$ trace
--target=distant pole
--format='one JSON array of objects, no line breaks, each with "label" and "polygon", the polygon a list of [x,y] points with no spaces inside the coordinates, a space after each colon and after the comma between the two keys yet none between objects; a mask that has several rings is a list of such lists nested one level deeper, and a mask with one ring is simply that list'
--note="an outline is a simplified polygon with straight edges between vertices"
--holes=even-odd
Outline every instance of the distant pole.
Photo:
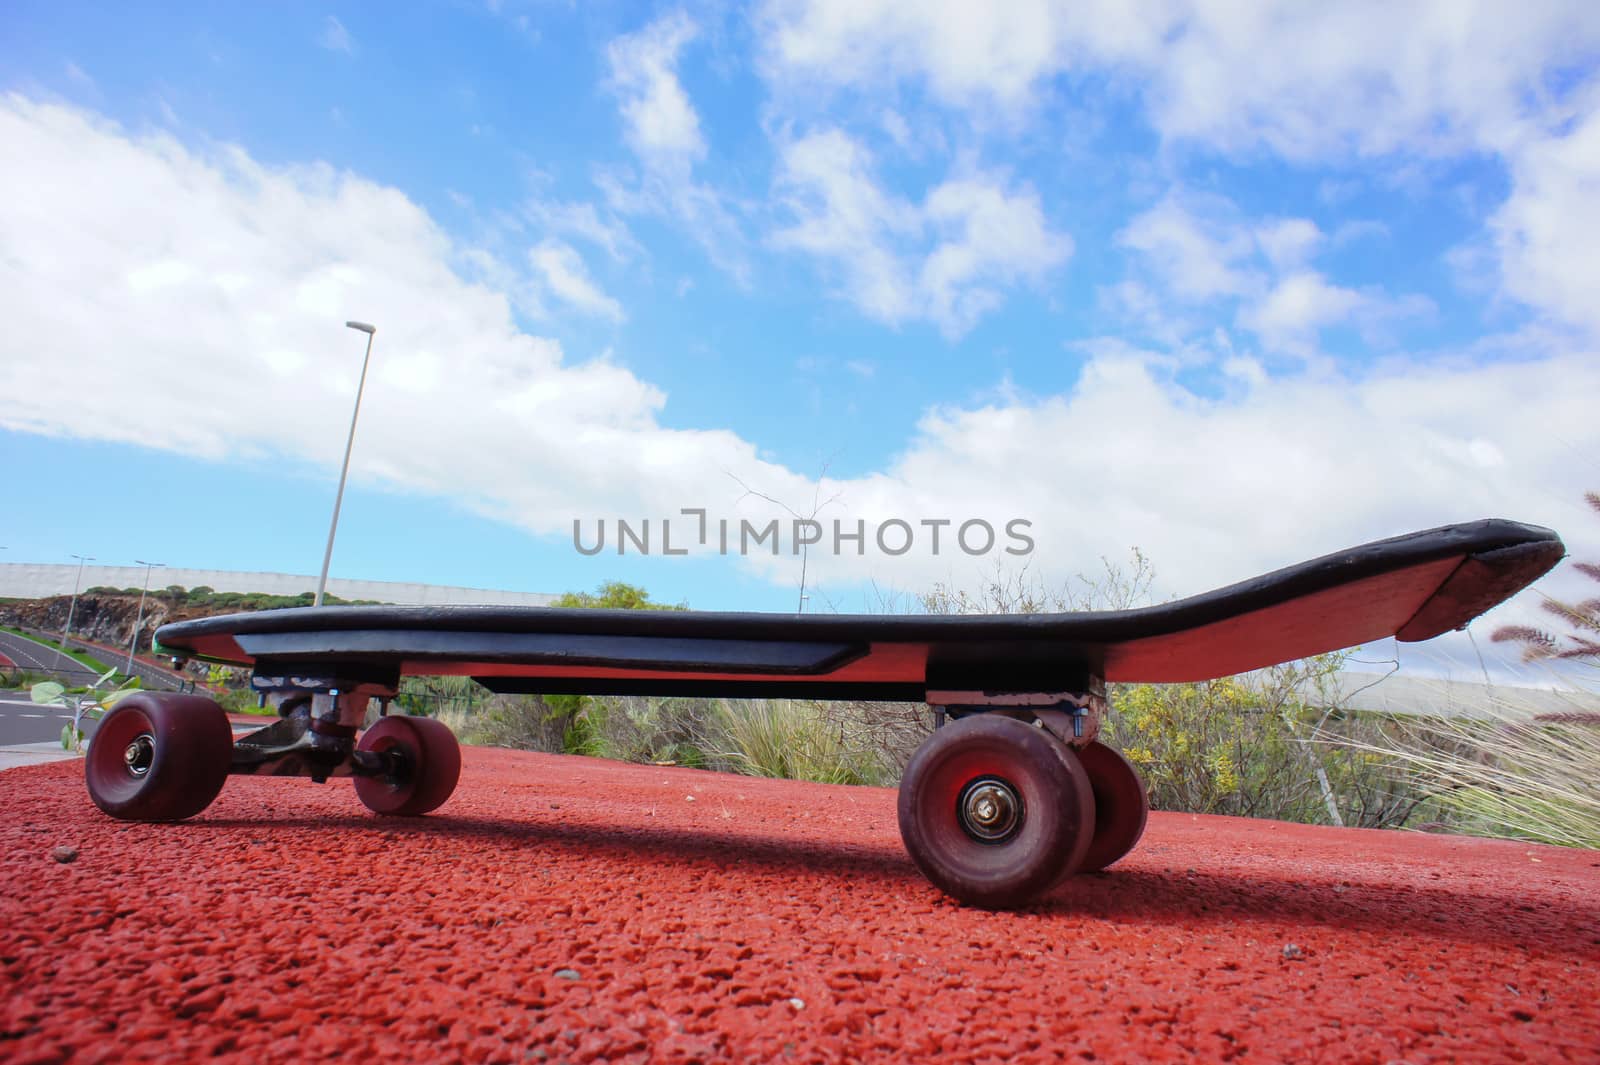
[{"label": "distant pole", "polygon": [[138,637],[142,622],[142,614],[151,574],[153,568],[164,567],[163,563],[135,559],[136,564],[146,566],[146,577],[139,605],[138,612],[124,672],[124,676],[132,676],[132,665]]},{"label": "distant pole", "polygon": [[323,601],[342,500],[365,381],[369,364],[375,330],[373,325],[357,321],[346,321],[347,327],[367,334],[368,339],[346,446],[338,489],[333,510],[329,534],[314,604],[319,607]]},{"label": "distant pole", "polygon": [[68,556],[79,560],[79,564],[75,581],[74,590],[69,608],[69,616],[67,620],[65,631],[62,638],[62,645],[64,649],[70,636],[75,609],[75,605],[81,583],[82,570],[85,562],[96,560],[92,557],[81,556],[74,554]]}]

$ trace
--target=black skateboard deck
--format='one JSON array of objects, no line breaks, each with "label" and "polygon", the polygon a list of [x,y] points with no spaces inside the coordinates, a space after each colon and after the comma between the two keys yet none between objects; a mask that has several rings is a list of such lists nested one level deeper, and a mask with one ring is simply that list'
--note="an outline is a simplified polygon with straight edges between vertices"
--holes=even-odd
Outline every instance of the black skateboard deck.
[{"label": "black skateboard deck", "polygon": [[1216,678],[1385,638],[1418,642],[1461,627],[1534,581],[1561,560],[1565,550],[1555,531],[1505,520],[1486,520],[1428,530],[1362,545],[1190,598],[1135,610],[1000,616],[836,615],[472,607],[320,607],[229,615],[165,625],[155,635],[163,654],[253,667],[255,674],[358,675],[386,685],[405,675],[466,675],[499,692],[621,694],[929,701],[929,691],[1033,692],[1088,689],[1095,681],[1177,682]]},{"label": "black skateboard deck", "polygon": [[1147,825],[1149,797],[1135,766],[1096,736],[1108,709],[1104,681],[1185,681],[1223,676],[1390,636],[1417,642],[1464,625],[1548,571],[1564,553],[1551,530],[1495,520],[1440,528],[1357,547],[1185,600],[1137,610],[1012,616],[856,616],[485,608],[329,607],[230,615],[163,626],[155,635],[166,653],[251,667],[251,685],[278,710],[278,720],[235,742],[222,707],[203,695],[139,692],[120,701],[100,723],[84,762],[92,800],[109,815],[126,820],[179,820],[203,811],[231,775],[351,776],[359,802],[381,815],[425,815],[448,801],[462,774],[459,743],[443,722],[387,712],[366,726],[373,697],[385,711],[405,674],[465,674],[498,691],[923,700],[943,713],[903,770],[897,806],[901,835],[911,858],[932,883],[961,902],[989,907],[1026,905],[1075,872],[1104,869],[1132,851]]}]

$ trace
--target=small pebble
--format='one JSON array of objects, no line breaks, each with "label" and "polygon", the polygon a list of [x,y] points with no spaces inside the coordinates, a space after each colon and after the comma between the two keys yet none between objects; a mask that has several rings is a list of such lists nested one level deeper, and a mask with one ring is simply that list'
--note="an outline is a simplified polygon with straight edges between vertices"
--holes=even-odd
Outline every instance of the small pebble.
[{"label": "small pebble", "polygon": [[55,847],[51,852],[51,856],[57,863],[67,864],[76,860],[79,853],[76,848],[64,845]]},{"label": "small pebble", "polygon": [[580,980],[580,975],[578,971],[568,968],[555,970],[554,976],[558,978],[575,981]]},{"label": "small pebble", "polygon": [[797,997],[793,997],[788,1000],[789,1005],[797,1011],[805,1009],[805,1003],[803,999]]},{"label": "small pebble", "polygon": [[695,796],[691,795],[685,795],[685,801],[692,802],[696,801]]},{"label": "small pebble", "polygon": [[1299,946],[1293,943],[1289,943],[1284,946],[1282,950],[1282,955],[1284,959],[1289,960],[1297,959],[1303,957],[1303,951]]}]

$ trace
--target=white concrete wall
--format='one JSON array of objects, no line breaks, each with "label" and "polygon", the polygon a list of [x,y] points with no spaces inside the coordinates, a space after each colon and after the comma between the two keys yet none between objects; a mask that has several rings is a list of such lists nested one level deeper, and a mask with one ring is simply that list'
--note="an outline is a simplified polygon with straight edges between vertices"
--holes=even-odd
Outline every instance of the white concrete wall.
[{"label": "white concrete wall", "polygon": [[1490,686],[1471,681],[1458,681],[1427,677],[1344,672],[1335,677],[1336,688],[1349,708],[1380,713],[1492,719],[1515,718],[1558,713],[1600,713],[1600,695],[1586,691],[1533,688],[1503,685]]},{"label": "white concrete wall", "polygon": [[[552,594],[481,589],[396,582],[349,580],[329,577],[327,592],[345,599],[357,599],[404,605],[548,605],[555,598]],[[177,584],[189,589],[206,585],[218,591],[291,595],[316,591],[317,576],[256,572],[156,568],[150,572],[150,585],[154,590]],[[75,564],[0,563],[0,598],[36,598],[72,594],[78,569]],[[80,590],[96,586],[141,588],[146,580],[144,567],[85,565]]]}]

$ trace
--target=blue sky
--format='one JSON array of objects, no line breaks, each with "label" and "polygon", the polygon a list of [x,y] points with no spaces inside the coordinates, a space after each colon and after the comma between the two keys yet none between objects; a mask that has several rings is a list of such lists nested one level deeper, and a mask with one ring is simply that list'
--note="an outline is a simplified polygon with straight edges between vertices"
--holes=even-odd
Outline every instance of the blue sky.
[{"label": "blue sky", "polygon": [[[688,506],[759,523],[826,502],[825,521],[1030,520],[1029,578],[1058,584],[1140,546],[1155,564],[1161,594],[1184,594],[1367,539],[1487,515],[1555,524],[1575,547],[1597,546],[1580,494],[1596,485],[1594,248],[1600,240],[1600,22],[1581,4],[1338,5],[1181,3],[964,5],[874,0],[665,5],[228,5],[209,11],[8,4],[0,53],[0,314],[0,444],[13,504],[0,524],[3,561],[159,558],[178,566],[315,571],[362,350],[347,317],[379,326],[334,568],[344,576],[562,592],[619,577],[704,608],[791,609],[800,577],[797,558],[582,556],[572,548],[572,521],[662,519]],[[884,592],[980,584],[1016,558],[929,552],[924,538],[906,555],[811,556],[812,605],[861,610]]]}]

